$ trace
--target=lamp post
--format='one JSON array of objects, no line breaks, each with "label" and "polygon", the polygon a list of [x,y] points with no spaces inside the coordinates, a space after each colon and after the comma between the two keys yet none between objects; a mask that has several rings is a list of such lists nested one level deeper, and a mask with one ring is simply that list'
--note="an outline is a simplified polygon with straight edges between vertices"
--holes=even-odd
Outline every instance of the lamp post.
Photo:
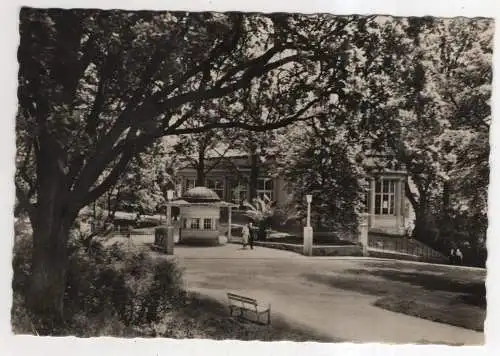
[{"label": "lamp post", "polygon": [[368,231],[369,225],[368,220],[370,215],[366,213],[362,213],[360,217],[359,228],[359,240],[358,240],[361,245],[362,249],[362,252],[364,256],[368,256]]},{"label": "lamp post", "polygon": [[306,195],[307,209],[307,222],[306,226],[308,227],[311,227],[310,220],[311,211],[312,195]]},{"label": "lamp post", "polygon": [[311,226],[310,219],[311,211],[312,195],[308,194],[310,195],[306,195],[307,209],[307,221],[306,225],[303,230],[304,245],[303,246],[303,254],[307,256],[312,256],[313,248],[312,250],[313,242],[313,230]]},{"label": "lamp post", "polygon": [[173,199],[175,190],[168,190],[167,193],[167,205],[166,203],[167,210],[166,214],[167,224],[167,230],[166,249],[166,253],[169,255],[173,255],[174,241],[174,228],[172,224],[171,214],[171,210],[170,201]]},{"label": "lamp post", "polygon": [[170,201],[173,199],[174,195],[174,190],[169,190],[168,189],[167,194],[166,212],[167,226],[170,226],[171,224],[171,212]]}]

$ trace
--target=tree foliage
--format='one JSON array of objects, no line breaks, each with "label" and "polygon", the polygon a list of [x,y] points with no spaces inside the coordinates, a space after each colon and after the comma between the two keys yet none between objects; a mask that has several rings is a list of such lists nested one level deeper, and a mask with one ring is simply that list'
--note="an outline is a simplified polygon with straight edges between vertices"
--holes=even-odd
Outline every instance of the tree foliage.
[{"label": "tree foliage", "polygon": [[[39,314],[61,319],[66,272],[68,232],[80,210],[114,188],[136,184],[135,178],[154,183],[158,173],[148,169],[157,162],[141,163],[159,137],[195,134],[204,139],[214,130],[246,130],[252,132],[269,132],[299,121],[316,120],[318,132],[304,140],[305,147],[297,148],[296,157],[311,157],[318,170],[331,170],[336,178],[328,181],[332,188],[345,178],[352,187],[359,183],[352,159],[366,148],[389,149],[395,152],[398,160],[406,163],[419,194],[407,194],[427,210],[447,176],[461,176],[465,179],[449,180],[460,193],[452,193],[456,202],[485,202],[488,170],[486,142],[490,117],[489,100],[491,85],[491,22],[479,20],[393,19],[386,17],[334,17],[330,15],[211,13],[40,9],[22,8],[20,17],[18,112],[17,120],[16,195],[20,205],[29,215],[33,228],[33,257],[30,306]],[[146,188],[129,192],[139,201],[149,199],[162,189],[153,185],[153,192]],[[473,135],[466,148],[457,139],[463,130]],[[325,146],[320,153],[311,148],[319,143]],[[471,189],[470,180],[478,181],[479,190]],[[338,159],[328,162],[329,155]]]},{"label": "tree foliage", "polygon": [[[68,232],[80,210],[117,185],[132,160],[160,137],[207,132],[213,129],[237,128],[263,132],[306,119],[324,108],[333,93],[350,98],[343,89],[356,61],[356,50],[365,40],[359,29],[360,17],[333,17],[329,15],[212,13],[40,9],[22,8],[20,16],[19,75],[17,131],[16,194],[21,207],[29,214],[34,233],[31,308],[51,319],[61,319],[67,259]],[[255,82],[274,81],[285,77],[286,85],[273,102],[281,114],[265,116],[255,122],[245,115],[212,115],[213,120],[194,120],[202,109],[224,108],[227,113],[237,113],[240,98]]]},{"label": "tree foliage", "polygon": [[292,203],[298,218],[304,219],[306,215],[305,195],[309,194],[313,195],[311,218],[316,229],[353,232],[357,230],[358,215],[363,211],[366,181],[366,174],[362,166],[363,152],[359,146],[349,136],[348,131],[339,127],[328,126],[328,122],[320,122],[307,125],[299,125],[295,130],[288,134],[281,144],[282,152],[279,156],[279,171],[285,179],[293,198]]},{"label": "tree foliage", "polygon": [[109,215],[113,216],[116,210],[136,212],[143,214],[153,214],[159,211],[159,208],[165,205],[166,199],[166,192],[172,179],[167,172],[167,153],[162,143],[157,142],[143,152],[133,157],[114,186],[109,189],[102,197],[97,200],[98,205],[107,210]]},{"label": "tree foliage", "polygon": [[486,221],[487,192],[489,171],[488,165],[489,147],[488,140],[491,115],[490,101],[491,93],[491,71],[493,23],[487,19],[463,19],[409,18],[390,22],[394,30],[380,42],[380,52],[386,60],[386,69],[381,76],[374,76],[374,84],[365,83],[377,93],[368,110],[373,113],[374,108],[383,120],[374,120],[364,128],[365,135],[372,138],[377,150],[391,153],[391,158],[406,166],[410,180],[406,187],[406,194],[416,213],[415,233],[417,238],[430,242],[438,240],[463,240],[465,233],[468,241],[477,240],[481,234],[485,237],[486,227],[460,230],[464,225],[457,220],[467,209],[471,221]]}]

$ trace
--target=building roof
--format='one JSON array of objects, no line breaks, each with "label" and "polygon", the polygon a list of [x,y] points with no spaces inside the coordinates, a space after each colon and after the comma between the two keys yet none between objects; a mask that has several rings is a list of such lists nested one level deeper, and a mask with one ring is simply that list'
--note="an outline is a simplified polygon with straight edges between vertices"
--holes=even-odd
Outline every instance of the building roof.
[{"label": "building roof", "polygon": [[237,149],[227,149],[229,148],[223,146],[222,144],[218,147],[208,151],[206,154],[206,158],[209,159],[221,158],[222,157],[227,158],[248,157],[248,153],[243,150]]},{"label": "building roof", "polygon": [[219,196],[212,190],[206,187],[200,186],[188,190],[181,198],[183,200],[194,203],[200,203],[217,202],[221,200]]},{"label": "building roof", "polygon": [[239,205],[227,202],[221,200],[217,194],[212,190],[206,187],[199,186],[188,190],[181,198],[171,201],[169,205],[176,206],[190,206],[194,205],[198,206],[202,205],[206,206],[225,207],[236,207]]},{"label": "building roof", "polygon": [[237,204],[232,203],[223,201],[205,202],[189,202],[185,200],[181,199],[177,199],[172,201],[168,204],[171,206],[177,207],[192,206],[198,206],[217,207],[219,208],[224,207],[239,207],[239,205]]}]

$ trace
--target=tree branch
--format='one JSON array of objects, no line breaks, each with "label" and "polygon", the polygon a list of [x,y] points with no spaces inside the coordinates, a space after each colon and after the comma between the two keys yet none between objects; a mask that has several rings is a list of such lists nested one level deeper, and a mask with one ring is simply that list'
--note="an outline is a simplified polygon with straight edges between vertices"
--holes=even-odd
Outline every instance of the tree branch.
[{"label": "tree branch", "polygon": [[231,147],[232,146],[228,145],[227,146],[223,153],[222,154],[220,153],[215,149],[214,150],[219,156],[212,165],[208,166],[205,171],[205,173],[208,173],[217,166],[218,166],[221,161],[225,158],[225,156]]},{"label": "tree branch", "polygon": [[108,190],[112,186],[114,186],[127,166],[130,160],[133,156],[133,151],[129,149],[129,151],[122,153],[121,158],[101,184],[100,184],[92,190],[88,191],[85,197],[82,197],[79,203],[82,207],[87,205],[98,198]]},{"label": "tree branch", "polygon": [[107,142],[105,146],[109,147],[109,150],[104,150],[100,152],[96,152],[94,156],[90,159],[89,159],[77,180],[74,191],[75,199],[80,200],[85,195],[101,173],[112,160],[120,154],[124,155],[126,151],[130,151],[131,158],[135,152],[135,145],[131,143],[132,139],[137,133],[137,129],[133,129],[131,128],[127,134],[127,137],[117,144],[114,142]]},{"label": "tree branch", "polygon": [[[213,49],[205,59],[182,75],[170,85],[151,97],[151,101],[155,103],[165,97],[186,82],[192,77],[201,72],[205,73],[209,72],[215,59],[225,53],[230,53],[237,45],[237,43],[241,37],[242,32],[241,27],[241,17],[238,17],[238,21],[235,22],[234,31],[230,32],[229,36]],[[199,92],[199,90],[193,92]]]},{"label": "tree branch", "polygon": [[410,188],[408,181],[406,181],[405,184],[405,194],[406,196],[409,200],[412,205],[414,210],[417,210],[419,205],[419,202],[418,202]]}]

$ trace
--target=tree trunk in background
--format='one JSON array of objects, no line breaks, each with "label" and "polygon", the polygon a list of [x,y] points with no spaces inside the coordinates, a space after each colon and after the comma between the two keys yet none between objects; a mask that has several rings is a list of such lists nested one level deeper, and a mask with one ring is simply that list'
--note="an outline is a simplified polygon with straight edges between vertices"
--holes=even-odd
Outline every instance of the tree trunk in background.
[{"label": "tree trunk in background", "polygon": [[256,153],[252,153],[250,157],[250,169],[249,190],[249,200],[253,202],[253,199],[257,198],[257,189],[258,181],[260,170],[259,162],[260,156]]},{"label": "tree trunk in background", "polygon": [[449,182],[445,182],[443,186],[442,201],[440,221],[439,226],[440,224],[440,229],[441,235],[449,239],[450,239],[453,233],[453,227],[451,221],[451,216],[450,212],[451,212],[450,192],[451,188]]},{"label": "tree trunk in background", "polygon": [[112,219],[113,218],[112,213],[111,199],[112,191],[110,191],[112,190],[108,191],[106,195],[107,207],[107,214],[108,218]]},{"label": "tree trunk in background", "polygon": [[415,239],[420,241],[425,242],[426,238],[426,227],[425,210],[420,207],[418,207],[415,211],[415,218],[414,237]]},{"label": "tree trunk in background", "polygon": [[450,182],[446,181],[443,186],[443,193],[442,197],[443,207],[443,212],[448,213],[448,212],[450,208],[450,191],[451,187],[450,186]]},{"label": "tree trunk in background", "polygon": [[[120,189],[117,189],[117,192],[115,197],[115,201],[110,211],[110,216],[113,220],[115,217],[117,209],[118,210],[120,199]],[[111,189],[111,191],[113,190],[115,189]]]},{"label": "tree trunk in background", "polygon": [[198,161],[196,167],[196,175],[197,173],[196,181],[196,185],[199,186],[205,186],[206,182],[205,181],[205,151],[201,149],[200,149],[198,157]]}]

